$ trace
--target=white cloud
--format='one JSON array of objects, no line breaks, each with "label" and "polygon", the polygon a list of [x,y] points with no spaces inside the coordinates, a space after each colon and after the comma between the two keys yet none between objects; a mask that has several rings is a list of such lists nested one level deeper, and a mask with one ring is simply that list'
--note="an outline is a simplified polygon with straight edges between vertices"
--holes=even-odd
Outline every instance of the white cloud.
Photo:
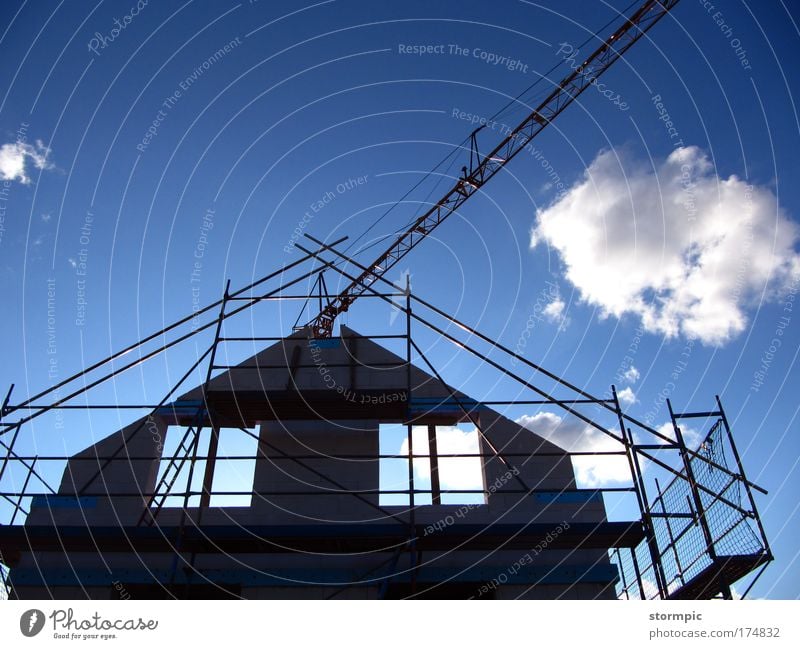
[{"label": "white cloud", "polygon": [[27,164],[31,164],[38,169],[49,169],[54,166],[47,159],[51,150],[45,146],[41,140],[36,140],[35,145],[30,144],[19,141],[5,144],[0,147],[0,180],[18,181],[22,184],[30,184],[31,180],[26,171]]},{"label": "white cloud", "polygon": [[558,321],[563,315],[565,304],[560,298],[556,298],[545,307],[543,312],[546,317],[552,321]]},{"label": "white cloud", "polygon": [[[442,489],[471,490],[483,490],[482,464],[480,456],[472,458],[438,458],[440,485]],[[437,426],[437,454],[479,454],[479,439],[476,429],[462,430],[454,426]],[[414,426],[412,430],[415,454],[428,454],[428,434],[427,427]],[[431,476],[429,458],[414,460],[415,474],[422,480],[429,481]],[[406,437],[402,442],[399,454],[408,455],[408,441]]]},{"label": "white cloud", "polygon": [[800,228],[786,217],[769,188],[749,185],[737,177],[719,178],[705,154],[695,146],[674,150],[667,159],[651,167],[620,151],[602,151],[589,166],[584,177],[555,203],[538,211],[531,235],[531,248],[545,242],[557,250],[563,260],[567,279],[573,283],[585,303],[599,307],[602,317],[631,314],[640,318],[647,331],[673,337],[680,334],[710,344],[722,344],[745,329],[747,322],[746,309],[767,285],[769,300],[800,270],[800,258],[795,250]]},{"label": "white cloud", "polygon": [[628,383],[633,383],[637,382],[640,377],[640,371],[634,366],[632,365],[624,372],[623,377]]},{"label": "white cloud", "polygon": [[[685,425],[681,425],[680,428],[684,441],[685,446],[695,451],[699,445],[703,435],[695,429]],[[657,431],[675,442],[676,438],[672,422],[665,422],[656,428]]]},{"label": "white cloud", "polygon": [[[534,415],[522,415],[516,422],[551,442],[570,452],[583,451],[619,451],[624,450],[623,446],[595,428],[574,417],[565,418],[550,412],[541,412]],[[576,481],[580,487],[594,488],[611,484],[626,483],[630,482],[630,469],[625,456],[592,456],[574,456],[572,460],[576,475]]]},{"label": "white cloud", "polygon": [[557,325],[560,331],[565,330],[571,321],[565,312],[566,304],[557,291],[555,296],[544,308],[542,312],[546,319],[550,322]]},{"label": "white cloud", "polygon": [[618,401],[623,405],[630,405],[636,403],[637,399],[634,392],[630,387],[627,387],[617,393]]}]

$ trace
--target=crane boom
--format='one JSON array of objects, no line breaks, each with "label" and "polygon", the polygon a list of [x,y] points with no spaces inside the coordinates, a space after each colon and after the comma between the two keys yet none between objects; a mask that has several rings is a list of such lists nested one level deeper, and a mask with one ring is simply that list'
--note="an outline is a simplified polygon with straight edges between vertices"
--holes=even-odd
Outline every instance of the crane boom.
[{"label": "crane boom", "polygon": [[679,0],[646,0],[622,25],[579,66],[563,79],[547,97],[486,156],[477,156],[477,164],[464,174],[436,204],[412,223],[382,254],[321,310],[309,324],[315,338],[331,338],[335,319],[339,314],[347,311],[352,303],[450,215],[476,193],[587,88],[624,54],[634,43],[677,4]]}]

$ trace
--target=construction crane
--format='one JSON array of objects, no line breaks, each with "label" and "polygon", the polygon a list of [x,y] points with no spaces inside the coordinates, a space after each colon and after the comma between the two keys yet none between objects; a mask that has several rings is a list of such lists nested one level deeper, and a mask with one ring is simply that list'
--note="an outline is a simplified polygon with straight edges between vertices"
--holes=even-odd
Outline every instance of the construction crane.
[{"label": "construction crane", "polygon": [[458,209],[522,150],[589,86],[593,83],[654,25],[675,7],[679,0],[647,0],[579,66],[563,79],[547,97],[487,155],[482,156],[477,152],[475,132],[473,136],[469,170],[465,166],[462,176],[440,200],[411,224],[396,240],[345,288],[325,305],[317,316],[307,324],[315,338],[331,338],[336,317],[349,309],[352,303],[376,281],[386,273],[448,217]]}]

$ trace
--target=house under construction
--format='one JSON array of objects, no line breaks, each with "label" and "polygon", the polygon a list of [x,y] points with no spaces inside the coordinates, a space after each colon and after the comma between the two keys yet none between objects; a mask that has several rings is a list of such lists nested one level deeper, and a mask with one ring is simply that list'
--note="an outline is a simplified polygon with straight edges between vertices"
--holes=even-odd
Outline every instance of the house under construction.
[{"label": "house under construction", "polygon": [[[754,572],[753,584],[772,558],[753,495],[762,488],[748,481],[720,400],[703,412],[675,412],[667,401],[672,431],[659,430],[624,413],[613,385],[606,396],[595,397],[384,277],[389,269],[476,192],[676,4],[676,0],[648,0],[489,154],[480,154],[475,132],[471,138],[470,164],[449,192],[414,222],[373,264],[364,265],[338,248],[343,240],[327,243],[311,238],[300,259],[214,303],[38,394],[12,404],[12,389],[2,404],[0,493],[9,515],[0,528],[3,589],[15,598],[112,598],[120,596],[198,598],[458,598],[689,599],[732,596],[731,585]],[[34,419],[67,409],[140,411],[136,420],[74,454],[26,455],[16,448]],[[158,403],[104,404],[93,400],[94,389],[184,343],[206,338],[211,342]],[[508,414],[515,407],[557,409],[614,442],[609,450],[564,450]],[[418,338],[423,331],[516,387],[506,399],[465,393]],[[317,315],[290,335],[242,336],[227,329],[238,318],[300,298],[319,302]],[[333,321],[358,299],[387,303],[405,326],[365,335],[342,324],[335,336]],[[575,464],[588,457],[624,463],[630,478],[620,486],[587,488],[576,481]],[[444,433],[456,427],[475,438],[473,451],[453,453],[441,447]],[[475,467],[469,488],[454,488],[450,476],[458,464]],[[706,428],[693,448],[685,442],[681,422],[687,418]],[[233,465],[248,479],[241,488],[227,488],[220,476]],[[64,466],[60,484],[51,485],[41,467],[48,461]],[[230,345],[249,344],[255,353],[231,363]],[[608,505],[612,497],[630,498],[622,518]],[[346,289],[329,295],[325,275],[345,281]],[[381,436],[399,433],[405,443],[385,449]],[[200,371],[205,379],[192,389],[185,384]]]}]

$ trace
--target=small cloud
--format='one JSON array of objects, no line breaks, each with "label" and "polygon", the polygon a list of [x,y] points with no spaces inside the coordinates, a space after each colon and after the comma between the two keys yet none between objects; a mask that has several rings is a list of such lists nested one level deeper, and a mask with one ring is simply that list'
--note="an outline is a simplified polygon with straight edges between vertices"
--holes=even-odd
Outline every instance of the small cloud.
[{"label": "small cloud", "polygon": [[49,162],[48,157],[50,153],[50,149],[44,145],[41,140],[36,140],[34,145],[22,142],[7,143],[0,147],[0,180],[6,180],[17,181],[24,185],[31,184],[31,179],[27,172],[27,168],[30,163],[37,169],[53,169],[53,164]]},{"label": "small cloud", "polygon": [[[624,451],[623,445],[605,434],[575,417],[562,417],[554,413],[545,411],[532,415],[524,415],[515,421],[530,431],[570,452],[591,452]],[[605,456],[577,455],[572,457],[577,483],[582,487],[595,488],[611,484],[629,483],[631,479],[630,469],[625,456]]]},{"label": "small cloud", "polygon": [[557,325],[560,331],[565,330],[569,324],[570,320],[565,313],[566,305],[562,298],[557,294],[555,298],[549,303],[545,307],[542,312],[546,319],[550,322]]},{"label": "small cloud", "polygon": [[[681,425],[680,429],[686,446],[691,449],[695,449],[699,446],[702,436],[700,432],[688,426]],[[658,432],[672,440],[676,440],[676,438],[672,422],[666,422],[657,427]]]},{"label": "small cloud", "polygon": [[41,216],[41,220],[46,223],[50,221],[52,216],[52,214],[48,212],[49,213],[42,213]]},{"label": "small cloud", "polygon": [[635,366],[631,365],[624,373],[623,376],[624,380],[632,384],[637,382],[640,377],[640,372]]},{"label": "small cloud", "polygon": [[77,263],[75,259],[71,258],[68,258],[68,262],[74,270],[77,266]]},{"label": "small cloud", "polygon": [[617,393],[618,401],[623,405],[631,405],[636,403],[637,399],[634,392],[630,387],[627,387]]},{"label": "small cloud", "polygon": [[560,298],[557,298],[547,305],[544,310],[545,316],[552,321],[556,321],[560,320],[564,312],[565,304]]}]

